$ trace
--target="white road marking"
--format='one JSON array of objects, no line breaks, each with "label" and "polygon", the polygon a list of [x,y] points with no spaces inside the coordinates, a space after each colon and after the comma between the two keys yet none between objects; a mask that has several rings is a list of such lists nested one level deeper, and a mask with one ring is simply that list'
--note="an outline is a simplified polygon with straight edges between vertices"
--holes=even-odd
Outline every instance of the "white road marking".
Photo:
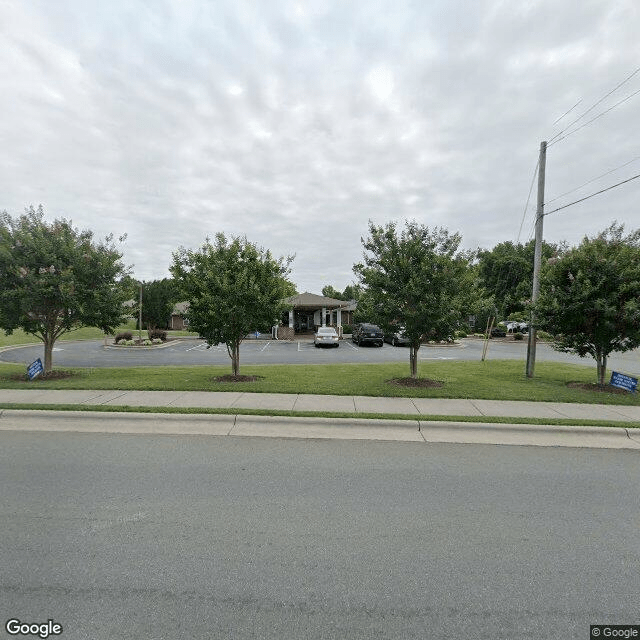
[{"label": "white road marking", "polygon": [[267,342],[263,348],[259,350],[262,352],[266,350],[270,345],[272,343],[268,342]]}]

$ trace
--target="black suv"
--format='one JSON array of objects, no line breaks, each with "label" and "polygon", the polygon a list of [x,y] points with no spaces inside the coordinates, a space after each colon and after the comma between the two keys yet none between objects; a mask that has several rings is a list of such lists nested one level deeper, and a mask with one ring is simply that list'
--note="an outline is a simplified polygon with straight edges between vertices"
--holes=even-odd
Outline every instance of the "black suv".
[{"label": "black suv", "polygon": [[362,323],[355,326],[352,333],[352,341],[358,344],[359,347],[362,344],[371,343],[377,346],[383,347],[384,336],[383,331],[376,325],[366,323]]}]

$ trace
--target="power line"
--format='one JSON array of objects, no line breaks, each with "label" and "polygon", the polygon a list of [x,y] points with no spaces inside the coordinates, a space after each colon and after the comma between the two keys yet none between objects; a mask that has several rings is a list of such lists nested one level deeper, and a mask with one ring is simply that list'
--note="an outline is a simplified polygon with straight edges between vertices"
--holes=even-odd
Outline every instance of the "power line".
[{"label": "power line", "polygon": [[582,202],[595,196],[615,188],[638,178],[640,178],[640,174],[635,175],[635,176],[606,188],[585,197],[553,210],[545,213],[544,215],[548,215],[569,207],[575,204]]},{"label": "power line", "polygon": [[538,171],[539,165],[539,160],[538,160],[535,167],[530,187],[521,222],[517,238],[517,245],[519,242],[521,233],[529,203],[536,176]]},{"label": "power line", "polygon": [[631,94],[630,94],[620,101],[596,116],[582,125],[571,131],[565,135],[550,142],[548,146],[551,146],[575,133],[583,128],[587,126],[591,123],[620,105],[639,93],[640,93],[640,88]]},{"label": "power line", "polygon": [[626,83],[640,71],[640,66],[615,87],[595,103],[567,126],[566,128],[559,132],[554,136],[550,138],[549,143],[550,144],[557,138],[579,121],[618,89]]},{"label": "power line", "polygon": [[556,197],[545,202],[545,206],[555,201],[580,189],[587,185],[600,179],[610,174],[615,172],[624,167],[635,162],[640,159],[640,155],[627,162],[597,177],[592,179],[573,189],[569,191],[563,193]]},{"label": "power line", "polygon": [[561,116],[553,122],[551,126],[553,126],[556,124],[566,116],[582,102],[582,97],[577,103]]}]

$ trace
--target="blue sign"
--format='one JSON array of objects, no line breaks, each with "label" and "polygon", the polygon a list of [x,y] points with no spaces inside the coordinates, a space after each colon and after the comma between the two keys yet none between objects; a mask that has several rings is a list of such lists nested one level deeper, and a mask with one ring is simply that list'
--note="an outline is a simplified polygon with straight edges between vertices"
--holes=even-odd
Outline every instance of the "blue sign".
[{"label": "blue sign", "polygon": [[30,380],[32,380],[36,377],[44,372],[44,369],[40,357],[36,361],[29,365],[27,370],[27,374]]},{"label": "blue sign", "polygon": [[628,390],[635,393],[637,388],[638,379],[618,372],[613,371],[611,376],[610,385],[616,387]]}]

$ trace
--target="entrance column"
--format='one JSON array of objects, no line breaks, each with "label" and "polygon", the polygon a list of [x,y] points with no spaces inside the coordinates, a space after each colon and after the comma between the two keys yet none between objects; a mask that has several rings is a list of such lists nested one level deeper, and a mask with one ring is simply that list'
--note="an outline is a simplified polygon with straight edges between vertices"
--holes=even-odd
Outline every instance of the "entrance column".
[{"label": "entrance column", "polygon": [[321,322],[321,326],[326,326],[326,307],[322,307],[322,312],[321,310],[322,315]]},{"label": "entrance column", "polygon": [[340,337],[342,334],[341,312],[341,309],[339,306],[336,312],[336,318],[337,332]]},{"label": "entrance column", "polygon": [[292,308],[290,311],[289,309],[289,327],[293,328],[294,326],[294,312]]}]

